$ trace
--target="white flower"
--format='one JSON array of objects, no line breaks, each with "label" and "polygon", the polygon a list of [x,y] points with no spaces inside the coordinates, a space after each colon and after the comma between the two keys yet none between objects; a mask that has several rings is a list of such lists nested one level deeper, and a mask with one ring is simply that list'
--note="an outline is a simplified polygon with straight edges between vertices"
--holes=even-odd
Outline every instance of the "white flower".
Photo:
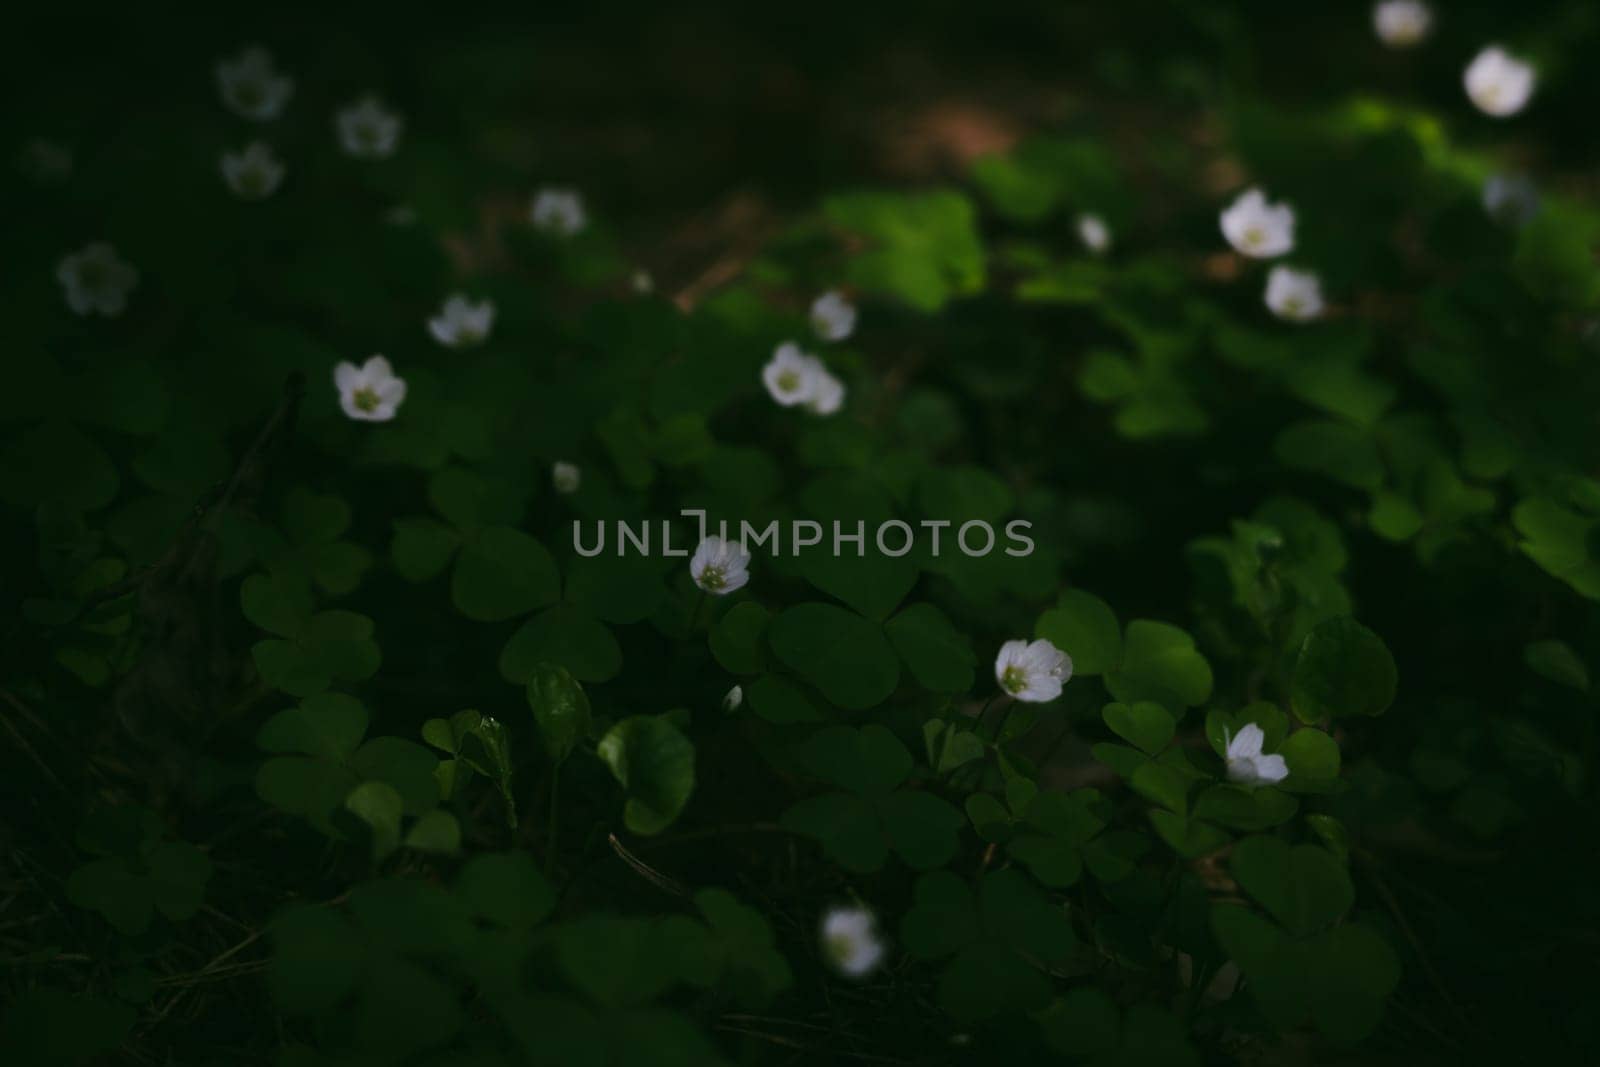
[{"label": "white flower", "polygon": [[878,967],[886,954],[886,946],[878,931],[875,918],[871,912],[861,907],[843,907],[833,909],[826,913],[821,924],[821,937],[823,952],[829,963],[842,973],[851,977],[863,977]]},{"label": "white flower", "polygon": [[454,294],[447,298],[438,314],[428,320],[427,327],[432,337],[444,346],[454,348],[464,347],[480,343],[489,336],[495,316],[495,304],[486,299],[474,305],[464,294]]},{"label": "white flower", "polygon": [[1005,642],[1000,649],[995,662],[995,676],[1002,690],[1021,702],[1040,703],[1056,699],[1061,694],[1064,683],[1071,678],[1073,667],[1071,657],[1044,638],[1030,642],[1018,639]]},{"label": "white flower", "polygon": [[399,114],[385,108],[376,96],[368,95],[339,111],[335,118],[336,131],[342,148],[350,157],[361,159],[385,159],[391,157],[397,149],[403,126],[403,120]]},{"label": "white flower", "polygon": [[1482,203],[1487,213],[1498,222],[1515,227],[1526,225],[1537,215],[1540,207],[1540,200],[1536,186],[1527,176],[1518,174],[1495,174],[1486,179],[1482,191]]},{"label": "white flower", "polygon": [[1530,64],[1511,55],[1498,45],[1491,45],[1482,50],[1466,68],[1463,81],[1467,95],[1480,110],[1493,117],[1508,117],[1522,110],[1532,95],[1536,80],[1535,71]]},{"label": "white flower", "polygon": [[228,187],[239,197],[246,200],[261,200],[271,195],[282,182],[286,168],[265,142],[251,142],[242,152],[222,154],[220,166],[221,172]]},{"label": "white flower", "polygon": [[223,103],[234,113],[251,120],[269,121],[278,118],[293,92],[294,83],[291,78],[276,72],[273,59],[268,51],[257,45],[245,49],[233,59],[219,61],[216,66],[216,74]]},{"label": "white flower", "polygon": [[1303,323],[1319,318],[1325,308],[1319,276],[1313,272],[1296,270],[1284,265],[1276,265],[1269,273],[1264,299],[1267,307],[1278,317],[1292,322]]},{"label": "white flower", "polygon": [[741,544],[712,535],[701,541],[690,562],[690,570],[694,581],[704,591],[719,596],[731,593],[745,585],[748,580],[749,553]]},{"label": "white flower", "polygon": [[564,461],[558,461],[553,464],[551,474],[553,486],[558,493],[569,494],[577,491],[581,483],[581,469],[574,464]]},{"label": "white flower", "polygon": [[349,418],[362,421],[387,421],[393,418],[406,395],[406,382],[395,376],[387,359],[380,355],[374,355],[359,367],[349,362],[341,362],[335,368],[334,381],[340,396],[341,407]]},{"label": "white flower", "polygon": [[635,271],[631,278],[631,286],[634,292],[640,295],[648,295],[653,293],[655,288],[654,279],[650,272],[641,268]]},{"label": "white flower", "polygon": [[1375,31],[1382,42],[1392,48],[1408,48],[1421,42],[1429,33],[1432,23],[1432,13],[1428,5],[1418,0],[1383,0],[1374,6],[1373,17]]},{"label": "white flower", "polygon": [[817,297],[810,307],[810,319],[812,327],[819,337],[826,341],[840,341],[849,337],[855,328],[858,310],[837,290],[829,290]]},{"label": "white flower", "polygon": [[119,258],[114,248],[107,243],[95,242],[63,258],[57,268],[57,277],[63,287],[67,304],[74,313],[81,316],[96,314],[112,317],[120,315],[126,306],[128,296],[138,283],[139,275],[137,270]]},{"label": "white flower", "polygon": [[845,388],[842,382],[828,371],[823,363],[815,357],[808,356],[810,373],[813,379],[812,394],[803,406],[813,414],[824,416],[832,415],[842,408],[845,394]]},{"label": "white flower", "polygon": [[1108,226],[1100,216],[1092,214],[1081,214],[1076,221],[1076,227],[1079,238],[1088,250],[1097,255],[1105,253],[1111,246],[1111,233]]},{"label": "white flower", "polygon": [[1269,204],[1261,188],[1252,187],[1240,195],[1220,216],[1221,230],[1228,241],[1239,252],[1255,258],[1271,258],[1290,252],[1294,245],[1295,212],[1285,203]]},{"label": "white flower", "polygon": [[566,188],[545,187],[536,192],[530,211],[530,218],[535,227],[545,232],[568,238],[579,233],[587,226],[587,215],[581,194],[574,190]]},{"label": "white flower", "polygon": [[785,342],[775,350],[773,358],[762,368],[762,380],[770,396],[783,407],[802,406],[813,414],[830,415],[842,408],[845,392],[844,384],[829,371],[819,358],[803,352],[794,342]]},{"label": "white flower", "polygon": [[736,711],[743,703],[742,686],[734,685],[725,695],[722,701],[722,709],[726,712]]},{"label": "white flower", "polygon": [[1262,755],[1264,732],[1259,725],[1251,722],[1230,738],[1225,727],[1224,736],[1228,779],[1246,785],[1265,785],[1283,781],[1289,774],[1284,757],[1280,754]]}]

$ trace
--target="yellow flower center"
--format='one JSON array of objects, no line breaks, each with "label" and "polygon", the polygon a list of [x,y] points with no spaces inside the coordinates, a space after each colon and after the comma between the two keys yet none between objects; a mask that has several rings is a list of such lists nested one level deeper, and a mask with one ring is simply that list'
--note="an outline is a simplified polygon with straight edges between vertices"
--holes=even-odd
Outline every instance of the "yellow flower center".
[{"label": "yellow flower center", "polygon": [[1008,692],[1014,694],[1026,688],[1028,682],[1026,672],[1017,666],[1012,665],[1005,668],[1001,677],[1001,685]]},{"label": "yellow flower center", "polygon": [[362,412],[370,413],[376,410],[380,403],[380,399],[375,390],[369,387],[365,387],[356,390],[353,394],[352,401],[355,407]]}]

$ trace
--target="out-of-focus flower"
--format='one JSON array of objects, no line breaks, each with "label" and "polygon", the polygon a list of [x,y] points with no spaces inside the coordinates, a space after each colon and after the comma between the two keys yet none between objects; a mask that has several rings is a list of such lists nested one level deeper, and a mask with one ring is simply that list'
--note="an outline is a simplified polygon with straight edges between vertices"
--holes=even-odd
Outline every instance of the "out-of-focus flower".
[{"label": "out-of-focus flower", "polygon": [[129,295],[139,281],[138,271],[120,258],[110,243],[94,242],[63,258],[57,268],[57,277],[63,288],[67,305],[76,315],[85,316],[97,314],[109,317],[119,316],[125,309]]},{"label": "out-of-focus flower", "polygon": [[1497,221],[1505,225],[1520,227],[1532,221],[1540,209],[1540,199],[1538,191],[1531,179],[1522,174],[1495,174],[1487,178],[1482,189],[1482,203],[1487,213]]},{"label": "out-of-focus flower", "polygon": [[386,108],[376,96],[368,95],[340,110],[335,116],[335,126],[341,147],[348,156],[359,159],[387,159],[397,150],[404,123],[400,115]]},{"label": "out-of-focus flower", "polygon": [[650,272],[642,268],[635,271],[631,278],[631,287],[636,294],[643,295],[651,295],[655,289],[655,282]]},{"label": "out-of-focus flower", "polygon": [[742,706],[744,696],[741,685],[734,685],[724,696],[722,702],[722,709],[726,712],[734,712]]},{"label": "out-of-focus flower", "polygon": [[1030,642],[1018,639],[1005,642],[1000,649],[995,662],[995,676],[1002,690],[1019,701],[1031,703],[1040,703],[1054,700],[1061,694],[1064,684],[1071,677],[1073,666],[1071,657],[1044,638]]},{"label": "out-of-focus flower", "polygon": [[1374,28],[1377,35],[1386,46],[1397,49],[1412,47],[1424,40],[1430,32],[1432,24],[1432,12],[1428,5],[1420,0],[1383,0],[1373,7]]},{"label": "out-of-focus flower", "polygon": [[1320,317],[1325,308],[1320,278],[1315,272],[1297,270],[1287,266],[1277,265],[1269,273],[1264,299],[1267,306],[1277,317],[1302,324]]},{"label": "out-of-focus flower", "polygon": [[267,50],[258,46],[245,47],[235,58],[220,60],[216,66],[216,76],[224,105],[239,116],[256,121],[269,121],[279,117],[293,93],[294,83],[291,78],[276,71],[273,58]]},{"label": "out-of-focus flower", "polygon": [[1281,754],[1263,755],[1264,731],[1256,723],[1249,723],[1231,738],[1224,729],[1224,738],[1228,779],[1237,783],[1247,785],[1267,785],[1282,781],[1289,773],[1285,759]]},{"label": "out-of-focus flower", "polygon": [[552,467],[552,484],[556,491],[563,494],[569,494],[577,491],[581,484],[581,471],[579,467],[572,463],[564,461],[556,461]]},{"label": "out-of-focus flower", "polygon": [[285,166],[266,143],[256,140],[239,152],[222,154],[220,169],[226,184],[235,195],[246,200],[261,200],[270,196],[281,184],[286,172]]},{"label": "out-of-focus flower", "polygon": [[1256,258],[1271,258],[1288,253],[1294,246],[1295,212],[1285,203],[1269,204],[1261,188],[1252,187],[1240,195],[1220,216],[1221,231],[1229,242],[1239,253]]},{"label": "out-of-focus flower", "polygon": [[1100,216],[1092,214],[1081,214],[1076,221],[1077,234],[1087,250],[1097,255],[1104,254],[1111,247],[1112,237],[1109,227]]},{"label": "out-of-focus flower", "polygon": [[430,335],[443,346],[454,348],[464,347],[480,343],[490,335],[495,315],[495,304],[490,300],[483,300],[475,304],[462,294],[453,294],[446,299],[439,313],[428,320],[427,325]]},{"label": "out-of-focus flower", "polygon": [[785,342],[776,349],[773,357],[762,369],[762,380],[770,396],[782,406],[802,406],[813,414],[829,416],[842,408],[845,392],[844,384],[829,371],[819,358],[804,352],[794,342]]},{"label": "out-of-focus flower", "polygon": [[363,421],[387,421],[393,419],[406,394],[406,382],[395,376],[388,360],[380,355],[373,355],[360,367],[350,362],[341,362],[335,367],[334,380],[344,413],[352,419]]},{"label": "out-of-focus flower", "polygon": [[581,194],[574,190],[566,188],[546,187],[536,193],[530,211],[530,218],[536,229],[562,237],[575,236],[587,227],[587,214]]},{"label": "out-of-focus flower", "polygon": [[847,339],[856,327],[857,309],[838,290],[829,290],[817,297],[810,307],[810,319],[813,329],[821,339],[832,342]]},{"label": "out-of-focus flower", "polygon": [[691,575],[696,584],[705,592],[720,596],[732,593],[748,582],[749,553],[740,543],[713,536],[700,542],[690,562]]},{"label": "out-of-focus flower", "polygon": [[1463,78],[1465,89],[1472,102],[1484,113],[1494,117],[1509,117],[1521,111],[1530,99],[1535,87],[1536,73],[1532,65],[1513,56],[1498,45],[1490,45],[1482,50],[1466,68]]},{"label": "out-of-focus flower", "polygon": [[822,920],[820,935],[824,955],[830,964],[843,974],[855,978],[864,977],[878,967],[886,954],[886,945],[878,930],[875,918],[871,912],[862,907],[840,907],[828,911]]}]

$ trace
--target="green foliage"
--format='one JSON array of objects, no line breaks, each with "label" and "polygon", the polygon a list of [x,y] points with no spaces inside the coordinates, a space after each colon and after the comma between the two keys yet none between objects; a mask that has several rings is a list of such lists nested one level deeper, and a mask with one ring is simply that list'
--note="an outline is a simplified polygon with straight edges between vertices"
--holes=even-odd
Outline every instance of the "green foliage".
[{"label": "green foliage", "polygon": [[[294,93],[270,121],[240,116],[205,20],[140,35],[131,15],[20,29],[10,65],[29,140],[7,144],[9,360],[0,390],[0,778],[8,786],[0,894],[0,1063],[373,1065],[1084,1064],[1594,1062],[1596,656],[1600,651],[1600,213],[1593,194],[1594,15],[1578,0],[1450,10],[1416,48],[1381,53],[1365,9],[1210,4],[809,10],[809,36],[767,11],[647,13],[367,24],[334,9],[262,24]],[[1490,39],[1534,58],[1539,85],[1525,112],[1489,123],[1461,92],[1461,68]],[[1294,249],[1267,262],[1233,251],[1218,216],[1250,186],[1295,210]],[[702,590],[690,566],[702,523],[780,532],[752,546],[748,585]],[[105,240],[139,275],[119,314],[84,314],[68,255]],[[392,419],[351,419],[334,367],[383,352],[407,387]],[[392,156],[352,158],[331,112],[370,90],[403,120]],[[1046,641],[1071,659],[1060,696],[995,678],[994,656],[1013,640]],[[217,162],[258,137],[288,168],[271,196],[241,200]],[[787,342],[812,355],[841,396],[773,397],[763,370]],[[1316,272],[1326,306],[1305,322],[1278,318],[1263,295],[1279,266]],[[443,345],[428,322],[451,293],[494,302],[492,327],[469,344]],[[528,197],[543,182],[581,184],[587,225],[568,235],[533,224]],[[1493,203],[1512,165],[1531,168],[1537,203]],[[829,290],[855,310],[851,330],[824,330],[812,302]]]}]

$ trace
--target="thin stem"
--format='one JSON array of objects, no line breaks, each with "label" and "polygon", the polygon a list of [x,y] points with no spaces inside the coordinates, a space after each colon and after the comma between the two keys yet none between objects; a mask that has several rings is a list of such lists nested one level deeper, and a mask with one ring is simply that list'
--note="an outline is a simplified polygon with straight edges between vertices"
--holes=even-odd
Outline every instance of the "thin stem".
[{"label": "thin stem", "polygon": [[702,588],[699,593],[691,612],[688,627],[688,634],[692,636],[698,625],[700,615],[708,598],[706,591]]}]

